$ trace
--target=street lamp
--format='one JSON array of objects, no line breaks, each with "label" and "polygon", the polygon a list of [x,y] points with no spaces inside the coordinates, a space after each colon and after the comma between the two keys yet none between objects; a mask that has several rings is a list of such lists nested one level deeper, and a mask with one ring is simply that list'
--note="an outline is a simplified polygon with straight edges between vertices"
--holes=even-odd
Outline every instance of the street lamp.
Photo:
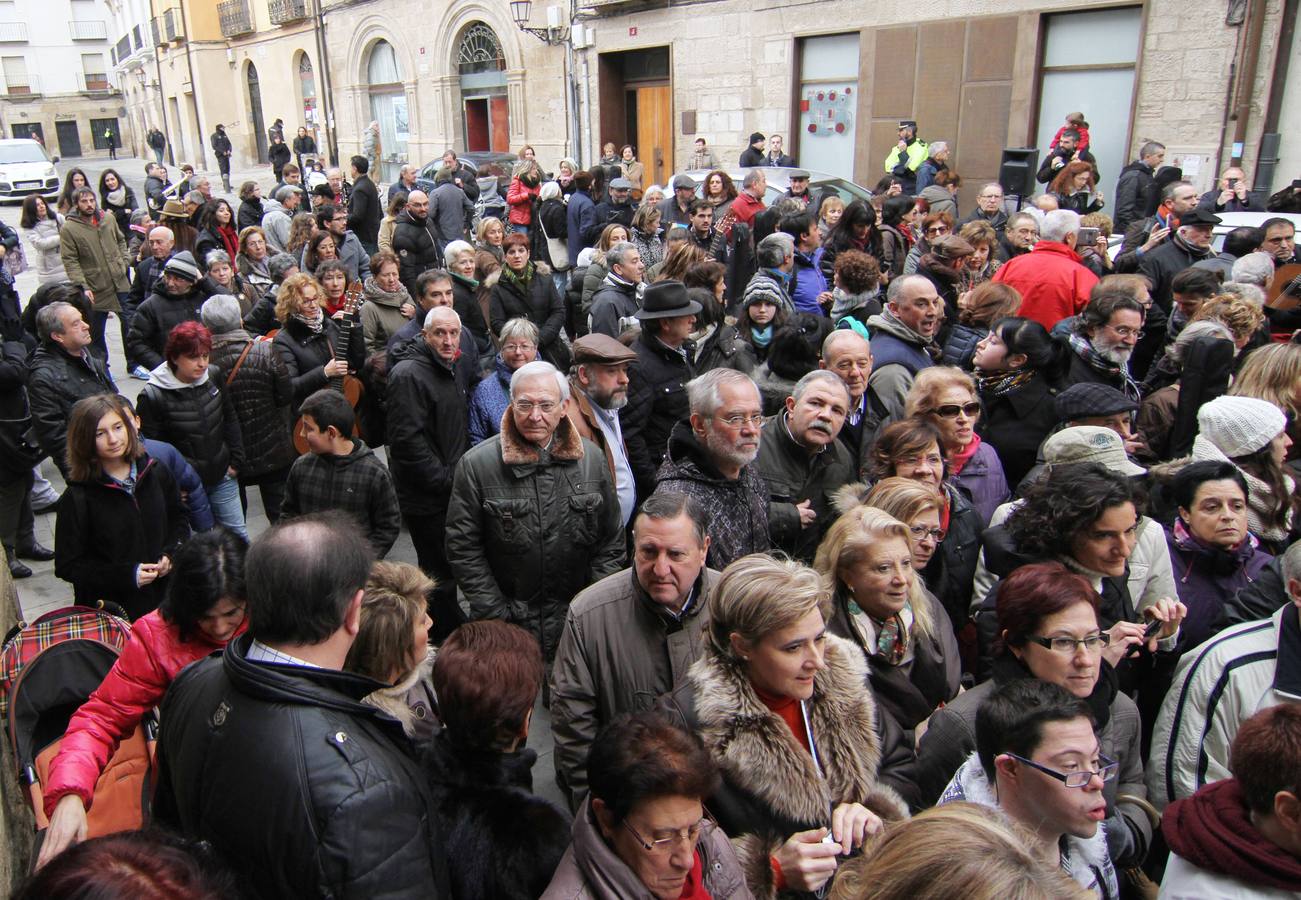
[{"label": "street lamp", "polygon": [[548,12],[548,28],[527,27],[531,16],[532,0],[510,0],[509,4],[514,22],[520,30],[533,35],[548,45],[567,44],[570,34],[569,27],[560,23],[560,7],[549,7]]}]

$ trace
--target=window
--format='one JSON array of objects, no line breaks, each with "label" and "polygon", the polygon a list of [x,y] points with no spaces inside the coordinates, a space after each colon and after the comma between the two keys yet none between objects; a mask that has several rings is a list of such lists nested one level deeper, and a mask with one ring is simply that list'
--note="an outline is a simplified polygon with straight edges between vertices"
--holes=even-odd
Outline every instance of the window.
[{"label": "window", "polygon": [[401,82],[402,77],[393,46],[386,41],[380,40],[373,46],[368,63],[368,81],[370,85],[394,84]]},{"label": "window", "polygon": [[105,135],[105,131],[111,131],[114,137],[114,146],[119,149],[122,145],[119,124],[117,118],[107,118],[103,119],[91,119],[90,122],[93,139],[93,145],[95,149],[108,150],[108,143]]},{"label": "window", "polygon": [[858,102],[859,36],[853,33],[806,38],[800,41],[799,128],[797,140],[787,140],[787,152],[797,152],[800,164],[809,168],[849,177],[853,172],[856,140],[855,117]]},{"label": "window", "polygon": [[110,87],[107,74],[107,67],[102,53],[81,53],[82,68],[86,90],[106,90]]},{"label": "window", "polygon": [[458,63],[459,73],[463,76],[479,73],[505,70],[505,62],[500,43],[494,31],[488,26],[479,21],[470,25],[462,35],[458,50]]},{"label": "window", "polygon": [[12,94],[24,94],[32,92],[32,85],[24,57],[6,57],[0,58],[0,68],[2,66],[7,93]]}]

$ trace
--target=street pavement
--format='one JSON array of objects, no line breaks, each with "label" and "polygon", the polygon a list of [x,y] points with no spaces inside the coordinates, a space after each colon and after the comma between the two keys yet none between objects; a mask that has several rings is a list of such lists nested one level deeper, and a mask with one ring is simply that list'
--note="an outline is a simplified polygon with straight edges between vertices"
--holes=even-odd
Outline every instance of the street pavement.
[{"label": "street pavement", "polygon": [[[15,582],[24,619],[29,622],[46,612],[72,603],[71,586],[55,577],[53,562],[27,561],[35,575]],[[555,783],[550,716],[539,698],[528,743],[540,756],[534,771],[534,788],[537,793],[562,805],[566,802]],[[100,174],[106,169],[114,169],[134,191],[139,203],[144,204],[145,159],[120,158],[115,161],[106,159],[64,160],[56,165],[62,181],[71,168],[81,167],[97,194]],[[134,402],[145,383],[127,375],[119,324],[115,315],[108,324],[106,331],[110,353],[110,371],[121,393]],[[247,529],[254,538],[269,526],[258,490],[254,489],[247,494]],[[246,180],[260,181],[265,196],[276,182],[268,165],[252,170],[231,172],[231,183],[235,191]],[[53,509],[36,514],[37,541],[46,546],[54,548],[55,513]],[[405,527],[386,559],[417,564],[416,552]],[[24,304],[38,286],[34,270],[29,270],[16,278],[19,295]],[[0,220],[17,231],[21,212],[21,204],[8,202],[0,205]],[[227,199],[237,211],[240,203],[237,194],[223,192],[220,177],[216,172],[204,172],[211,178],[214,196]],[[40,469],[58,491],[63,489],[63,481],[56,467],[47,458]],[[179,169],[169,166],[169,174],[174,183],[180,179]],[[31,246],[23,246],[30,261],[33,253]],[[383,448],[376,451],[383,458]]]}]

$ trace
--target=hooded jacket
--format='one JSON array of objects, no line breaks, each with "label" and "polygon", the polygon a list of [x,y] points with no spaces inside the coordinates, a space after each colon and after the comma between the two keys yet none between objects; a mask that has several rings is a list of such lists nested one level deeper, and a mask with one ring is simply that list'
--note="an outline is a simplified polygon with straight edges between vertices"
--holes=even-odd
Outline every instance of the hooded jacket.
[{"label": "hooded jacket", "polygon": [[[541,900],[654,900],[654,896],[632,869],[610,848],[596,824],[588,801],[584,801],[574,820],[571,842]],[[712,898],[732,900],[754,900],[735,851],[722,830],[707,819],[703,824],[694,850],[701,863],[704,888]]]},{"label": "hooded jacket", "polygon": [[221,857],[239,860],[251,897],[422,898],[433,896],[440,881],[441,851],[432,841],[430,794],[425,776],[398,722],[361,701],[383,684],[339,670],[254,663],[246,658],[252,639],[247,633],[231,642],[222,655],[208,657],[180,673],[163,701],[164,727],[159,744],[159,788],[153,811],[160,822],[211,843]]},{"label": "hooded jacket", "polygon": [[[1109,854],[1105,823],[1100,823],[1097,832],[1090,838],[1080,838],[1066,834],[1061,840],[1061,865],[1063,870],[1083,888],[1090,891],[1103,900],[1113,900],[1120,897],[1119,885],[1115,869]],[[939,803],[964,801],[995,809],[999,808],[995,786],[990,783],[981,765],[978,755],[974,751],[956,774],[940,798]]]},{"label": "hooded jacket", "polygon": [[288,518],[303,514],[326,510],[343,511],[354,518],[380,558],[387,554],[397,539],[400,529],[401,520],[397,498],[389,471],[362,440],[354,437],[352,451],[346,455],[305,453],[294,462],[286,482],[281,515]]},{"label": "hooded jacket", "polygon": [[1114,232],[1123,234],[1130,224],[1143,218],[1150,193],[1154,184],[1154,174],[1152,168],[1140,159],[1131,162],[1122,169],[1117,182],[1115,200]]},{"label": "hooded jacket", "polygon": [[1254,825],[1239,781],[1232,778],[1206,785],[1191,797],[1169,804],[1162,818],[1163,833],[1171,851],[1159,895],[1166,900],[1279,900],[1301,896],[1301,859],[1266,839]]},{"label": "hooded jacket", "polygon": [[431,216],[416,218],[409,209],[405,209],[397,216],[392,235],[391,249],[399,258],[400,279],[408,292],[414,296],[416,279],[422,273],[441,264],[441,244],[437,226]]},{"label": "hooded jacket", "polygon": [[732,481],[722,475],[693,431],[689,422],[678,422],[669,438],[667,455],[658,472],[655,494],[682,493],[693,497],[700,505],[708,526],[711,540],[706,564],[720,571],[733,561],[748,554],[767,551],[771,545],[769,533],[769,493],[755,462],[743,466],[737,479]]},{"label": "hooded jacket", "polygon": [[582,440],[567,417],[561,417],[546,451],[522,437],[510,412],[503,416],[501,432],[466,452],[456,468],[446,520],[446,553],[458,586],[468,600],[472,619],[499,617],[532,631],[542,645],[544,658],[552,659],[563,627],[565,612],[573,596],[595,581],[624,567],[625,553],[621,510],[604,456],[596,446]]},{"label": "hooded jacket", "polygon": [[639,306],[638,285],[624,280],[611,271],[591,297],[590,332],[606,335],[617,339],[623,331],[640,327],[634,315]]},{"label": "hooded jacket", "polygon": [[1049,330],[1061,319],[1078,314],[1087,304],[1092,290],[1098,281],[1097,277],[1080,263],[1078,254],[1063,242],[1041,240],[1035,244],[1031,252],[1011,259],[999,268],[992,280],[1015,288],[1023,297],[1018,315],[1035,320]]},{"label": "hooded jacket", "polygon": [[264,212],[260,223],[265,235],[269,253],[287,252],[288,237],[292,222],[293,213],[289,212],[279,201],[271,198],[263,198],[262,202]]},{"label": "hooded jacket", "polygon": [[717,823],[731,839],[751,890],[757,898],[777,897],[769,857],[795,833],[829,825],[831,809],[842,803],[860,803],[887,821],[908,818],[907,806],[895,791],[881,782],[883,745],[877,729],[879,713],[867,680],[867,666],[861,654],[843,639],[828,635],[825,644],[825,667],[815,674],[812,698],[805,702],[811,732],[824,770],[820,777],[810,753],[795,738],[785,721],[763,704],[742,668],[707,651],[692,665],[686,682],[661,702],[667,712],[701,737],[721,771],[722,785],[706,802]]},{"label": "hooded jacket", "polygon": [[441,238],[441,246],[445,247],[447,243],[464,238],[467,224],[474,214],[474,206],[464,190],[449,179],[438,185],[429,195],[429,219],[434,222]]},{"label": "hooded jacket", "polygon": [[130,283],[128,274],[129,260],[126,242],[114,216],[98,209],[93,217],[87,217],[75,209],[66,216],[60,235],[60,258],[70,282],[82,286],[94,293],[94,307],[97,312],[117,312],[120,308],[117,294],[129,293]]},{"label": "hooded jacket", "polygon": [[945,187],[938,185],[932,184],[921,189],[920,197],[928,202],[930,213],[947,212],[956,218],[957,212],[957,205],[951,192]]},{"label": "hooded jacket", "polygon": [[181,382],[165,361],[152,371],[148,382],[138,397],[137,410],[145,436],[170,443],[182,453],[198,473],[207,490],[225,479],[229,467],[241,471],[244,462],[242,438],[238,418],[230,392],[223,389],[217,380],[218,370],[212,367],[194,384]]},{"label": "hooded jacket", "polygon": [[[197,628],[187,641],[181,639],[178,627],[168,622],[155,610],[133,622],[130,640],[100,685],[77,710],[70,721],[42,790],[45,814],[51,816],[61,797],[71,794],[78,796],[87,810],[91,808],[96,783],[122,740],[131,734],[144,714],[159,704],[172,681],[186,666],[224,647],[225,643],[214,642]],[[232,637],[244,632],[247,622],[242,622]]]}]

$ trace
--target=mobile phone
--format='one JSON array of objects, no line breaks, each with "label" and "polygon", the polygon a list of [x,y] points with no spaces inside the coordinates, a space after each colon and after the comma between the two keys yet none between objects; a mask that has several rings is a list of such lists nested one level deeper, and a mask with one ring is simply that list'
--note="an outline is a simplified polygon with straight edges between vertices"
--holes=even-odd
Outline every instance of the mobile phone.
[{"label": "mobile phone", "polygon": [[1157,619],[1151,619],[1148,623],[1145,628],[1142,641],[1146,642],[1155,636],[1161,629],[1165,623]]},{"label": "mobile phone", "polygon": [[1081,227],[1078,234],[1077,242],[1077,246],[1091,246],[1096,243],[1100,233],[1100,229],[1093,227]]},{"label": "mobile phone", "polygon": [[1227,179],[1227,183],[1230,188],[1234,188],[1237,186],[1239,179],[1235,177]]}]

